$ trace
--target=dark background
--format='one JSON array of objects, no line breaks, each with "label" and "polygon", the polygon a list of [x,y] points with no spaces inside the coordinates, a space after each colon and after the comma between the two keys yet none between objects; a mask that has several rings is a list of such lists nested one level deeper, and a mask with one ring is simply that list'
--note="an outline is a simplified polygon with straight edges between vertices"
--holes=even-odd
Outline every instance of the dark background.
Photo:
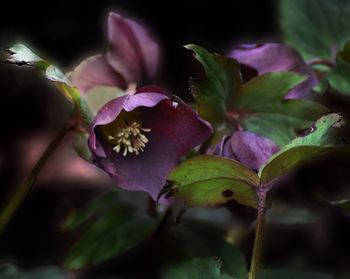
[{"label": "dark background", "polygon": [[[16,42],[22,42],[30,46],[42,56],[48,58],[65,71],[69,71],[85,57],[103,51],[106,47],[105,24],[109,10],[120,11],[147,24],[159,40],[163,50],[163,63],[159,76],[158,83],[181,96],[188,99],[188,78],[192,75],[198,75],[199,68],[189,53],[182,46],[189,43],[199,44],[212,51],[226,53],[233,44],[239,43],[275,40],[279,38],[275,2],[271,0],[257,1],[248,0],[240,1],[153,1],[104,1],[32,1],[20,2],[8,1],[1,3],[0,30],[0,48],[5,49]],[[23,179],[26,172],[30,169],[23,160],[26,151],[23,145],[32,135],[45,134],[51,136],[57,132],[69,115],[71,107],[35,69],[21,68],[9,65],[0,65],[0,130],[0,203],[4,202],[7,196]],[[55,224],[55,219],[60,219],[70,205],[80,205],[100,190],[76,182],[63,186],[53,180],[47,185],[36,185],[36,189],[17,214],[0,242],[0,256],[3,261],[10,260],[26,266],[49,263],[59,263],[67,241],[59,232]],[[331,209],[316,227],[293,226],[293,228],[281,226],[276,231],[270,230],[268,238],[266,260],[273,264],[296,261],[296,266],[310,265],[313,269],[343,269],[349,259],[348,253],[350,246],[349,241],[345,241],[350,232],[348,219],[336,210]],[[303,197],[302,202],[306,200],[299,192],[300,188],[321,183],[321,179],[315,182],[315,173],[325,171],[319,166],[310,166],[300,173],[280,195],[284,199]],[[348,162],[338,167],[338,173],[328,174],[326,182],[331,184],[349,168]],[[294,183],[299,185],[299,190],[293,188]]]}]

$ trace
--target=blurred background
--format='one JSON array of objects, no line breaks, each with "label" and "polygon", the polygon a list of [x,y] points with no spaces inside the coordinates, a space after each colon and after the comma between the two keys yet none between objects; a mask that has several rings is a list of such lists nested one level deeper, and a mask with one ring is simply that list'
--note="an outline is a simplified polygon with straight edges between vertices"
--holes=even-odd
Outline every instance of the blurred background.
[{"label": "blurred background", "polygon": [[[0,50],[5,49],[16,42],[22,42],[30,46],[41,56],[47,58],[66,72],[72,70],[81,60],[106,48],[105,26],[108,12],[114,10],[138,19],[150,28],[158,39],[163,49],[163,62],[157,83],[189,101],[188,77],[200,75],[201,70],[189,53],[182,46],[189,43],[196,43],[216,52],[226,53],[232,45],[239,43],[280,40],[275,0],[258,1],[247,0],[241,1],[154,1],[118,0],[72,1],[47,1],[1,2],[0,33]],[[78,158],[70,147],[72,139],[67,136],[65,143],[49,162],[40,176],[32,193],[20,209],[0,240],[0,262],[12,261],[22,266],[33,266],[39,264],[60,264],[70,241],[60,231],[60,223],[69,212],[85,205],[96,195],[114,185],[102,172]],[[288,221],[281,225],[268,225],[265,260],[267,266],[280,267],[303,268],[339,272],[347,269],[350,258],[350,219],[339,210],[331,207],[318,211],[318,203],[308,199],[317,187],[324,188],[327,194],[333,191],[328,187],[346,187],[350,182],[346,175],[350,166],[348,160],[337,157],[311,164],[296,172],[291,178],[275,191],[284,207],[310,207],[317,210],[317,222],[310,222],[304,211],[296,215],[302,222],[298,224]],[[9,195],[20,184],[48,143],[69,117],[72,108],[43,77],[38,71],[29,68],[0,64],[1,123],[0,152],[0,205],[4,204]],[[349,108],[349,101],[342,97],[336,98],[330,97],[327,101],[336,109],[345,110]],[[231,209],[237,217],[252,219],[250,212],[241,213],[233,204]],[[242,245],[242,250],[249,256],[252,238],[252,233]],[[288,217],[288,208],[275,218]],[[221,213],[230,219],[224,209]]]}]

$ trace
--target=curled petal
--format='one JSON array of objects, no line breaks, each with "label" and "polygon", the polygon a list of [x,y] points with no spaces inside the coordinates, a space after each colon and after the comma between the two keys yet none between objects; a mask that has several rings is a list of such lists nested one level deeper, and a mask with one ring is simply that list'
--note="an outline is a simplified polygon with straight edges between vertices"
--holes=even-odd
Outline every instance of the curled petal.
[{"label": "curled petal", "polygon": [[159,48],[156,42],[151,37],[146,29],[134,21],[123,17],[116,13],[110,13],[108,20],[108,36],[110,48],[106,56],[108,62],[114,70],[122,75],[125,79],[127,83],[135,82],[140,83],[145,80],[150,79],[155,75],[159,62]]},{"label": "curled petal", "polygon": [[72,82],[80,91],[83,94],[96,86],[113,86],[123,88],[127,85],[126,84],[123,78],[119,73],[115,72],[113,68],[108,64],[104,56],[100,55],[96,55],[87,59],[82,62],[69,74],[69,78]]},{"label": "curled petal", "polygon": [[311,67],[307,65],[298,52],[292,48],[279,43],[267,43],[265,44],[245,44],[233,49],[229,56],[238,60],[240,63],[256,69],[259,75],[269,72],[292,71],[307,77],[307,79],[288,93],[286,97],[288,99],[302,98],[310,95],[312,87],[317,84],[317,78]]}]

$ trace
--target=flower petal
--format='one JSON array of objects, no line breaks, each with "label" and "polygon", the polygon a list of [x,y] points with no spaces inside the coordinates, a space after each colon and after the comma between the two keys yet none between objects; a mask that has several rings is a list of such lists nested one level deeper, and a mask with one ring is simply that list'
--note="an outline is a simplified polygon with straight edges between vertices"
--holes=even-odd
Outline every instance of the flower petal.
[{"label": "flower petal", "polygon": [[265,44],[250,44],[242,45],[232,50],[229,56],[238,60],[240,63],[256,69],[259,75],[269,72],[290,71],[298,73],[307,77],[307,79],[288,93],[286,97],[288,99],[302,98],[310,95],[312,87],[317,84],[317,78],[311,67],[307,65],[298,52],[292,48],[279,43],[267,43]]},{"label": "flower petal", "polygon": [[87,59],[82,62],[69,74],[69,78],[72,82],[80,91],[83,94],[89,90],[96,86],[114,86],[122,88],[125,88],[126,84],[122,76],[116,72],[114,70],[107,62],[104,56],[100,55],[96,55]]},{"label": "flower petal", "polygon": [[[95,155],[97,164],[103,169],[110,174],[117,183],[119,187],[129,190],[140,190],[148,192],[155,200],[166,181],[168,174],[176,165],[181,157],[192,148],[202,143],[210,137],[212,133],[212,127],[208,122],[202,119],[187,105],[181,102],[174,106],[172,101],[165,93],[159,93],[157,89],[152,89],[156,92],[149,92],[150,88],[144,88],[145,92],[141,90],[132,95],[120,97],[107,103],[97,114],[94,123],[91,128],[89,139],[89,144],[92,151]],[[148,141],[143,151],[139,155],[131,154],[124,155],[113,151],[113,145],[108,142],[98,133],[97,126],[109,124],[118,116],[122,109],[126,111],[132,111],[137,108],[141,115],[142,126],[150,130],[147,134]]]},{"label": "flower petal", "polygon": [[108,21],[108,36],[110,47],[110,49],[106,55],[108,61],[112,68],[123,76],[128,83],[134,82],[141,83],[148,79],[150,79],[155,75],[159,62],[159,48],[157,44],[150,36],[147,30],[142,26],[134,21],[123,17],[116,13],[110,13]]},{"label": "flower petal", "polygon": [[275,153],[279,150],[278,146],[274,144],[271,140],[264,137],[259,136],[254,133],[247,131],[240,131],[233,134],[230,140],[232,149],[235,155],[241,163],[246,165],[255,170],[257,170]]}]

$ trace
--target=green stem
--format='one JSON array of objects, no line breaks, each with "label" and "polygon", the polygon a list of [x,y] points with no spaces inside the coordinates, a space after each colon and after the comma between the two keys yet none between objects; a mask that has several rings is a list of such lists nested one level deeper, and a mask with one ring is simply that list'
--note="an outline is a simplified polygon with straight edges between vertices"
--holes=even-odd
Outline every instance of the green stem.
[{"label": "green stem", "polygon": [[28,194],[31,190],[35,181],[45,164],[49,158],[60,144],[67,133],[72,128],[68,126],[63,127],[53,140],[50,143],[46,149],[37,162],[32,170],[21,185],[16,190],[13,195],[9,200],[0,214],[0,235],[6,228],[6,227]]},{"label": "green stem", "polygon": [[266,191],[263,190],[257,191],[258,198],[257,221],[256,229],[255,233],[255,237],[252,256],[251,261],[250,271],[249,274],[248,279],[256,279],[257,275],[261,262],[262,251],[263,237],[265,221],[265,209],[266,195]]}]

